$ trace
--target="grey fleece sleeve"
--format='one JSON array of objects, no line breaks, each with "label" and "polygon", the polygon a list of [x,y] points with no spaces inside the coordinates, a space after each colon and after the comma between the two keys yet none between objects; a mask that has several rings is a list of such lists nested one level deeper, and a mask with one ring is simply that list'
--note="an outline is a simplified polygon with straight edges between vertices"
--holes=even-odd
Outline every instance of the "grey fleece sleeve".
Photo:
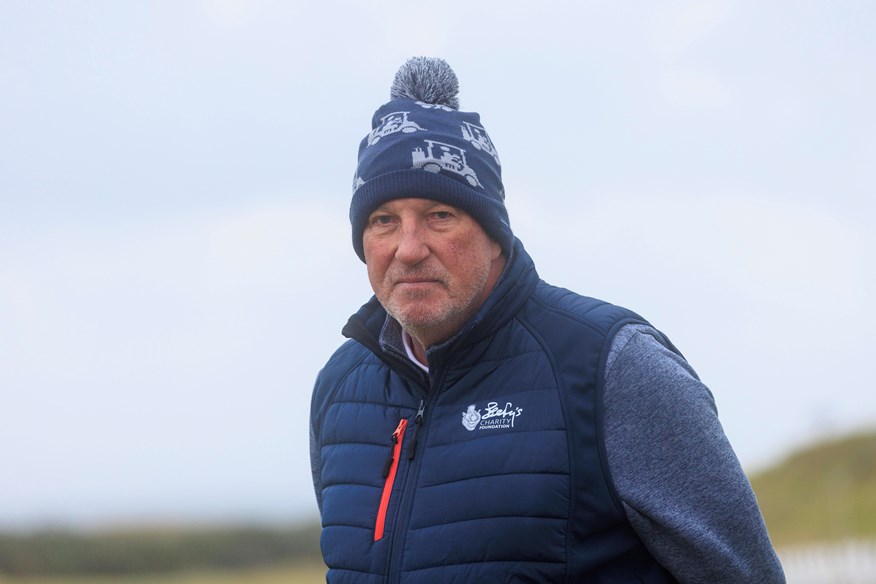
[{"label": "grey fleece sleeve", "polygon": [[322,495],[321,472],[321,458],[319,445],[315,433],[312,421],[311,420],[309,431],[309,441],[311,469],[313,484],[319,510],[321,515],[322,509]]},{"label": "grey fleece sleeve", "polygon": [[681,583],[785,583],[784,574],[770,541],[755,496],[719,422],[713,396],[686,361],[668,348],[662,335],[651,327],[629,324],[621,329],[612,343],[606,368],[604,396],[604,432],[609,469],[630,523],[654,557]]}]

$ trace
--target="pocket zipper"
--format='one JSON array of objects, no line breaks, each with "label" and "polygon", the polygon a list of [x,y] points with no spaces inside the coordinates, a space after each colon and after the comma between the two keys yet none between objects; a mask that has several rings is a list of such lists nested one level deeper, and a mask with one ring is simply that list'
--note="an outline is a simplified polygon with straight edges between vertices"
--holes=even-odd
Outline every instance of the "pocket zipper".
[{"label": "pocket zipper", "polygon": [[386,515],[402,449],[402,445],[407,424],[407,419],[401,419],[398,426],[392,435],[392,448],[383,470],[383,477],[386,478],[381,498],[376,521],[374,535],[374,541],[380,540],[384,534]]}]

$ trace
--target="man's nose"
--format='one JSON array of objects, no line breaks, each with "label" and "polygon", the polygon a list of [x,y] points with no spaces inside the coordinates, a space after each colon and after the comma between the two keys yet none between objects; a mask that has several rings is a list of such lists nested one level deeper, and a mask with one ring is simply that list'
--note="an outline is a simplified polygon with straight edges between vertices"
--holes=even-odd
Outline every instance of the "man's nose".
[{"label": "man's nose", "polygon": [[430,251],[425,239],[425,233],[421,226],[414,223],[403,224],[399,234],[399,238],[395,256],[398,261],[409,265],[413,265],[419,263],[429,255]]}]

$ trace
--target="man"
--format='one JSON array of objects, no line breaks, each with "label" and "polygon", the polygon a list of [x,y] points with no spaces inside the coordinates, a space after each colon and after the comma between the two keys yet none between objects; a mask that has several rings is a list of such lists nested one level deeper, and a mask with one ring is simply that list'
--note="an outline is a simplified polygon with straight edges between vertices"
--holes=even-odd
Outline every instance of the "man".
[{"label": "man", "polygon": [[[785,582],[750,486],[720,426],[711,394],[669,340],[635,313],[542,282],[520,241],[513,236],[505,207],[498,155],[477,114],[458,111],[456,76],[442,60],[419,58],[408,61],[397,74],[389,102],[375,112],[371,132],[361,143],[350,213],[354,248],[366,266],[375,297],[352,316],[343,331],[349,338],[318,375],[312,401],[311,448],[314,483],[323,523],[321,544],[330,582],[630,582]],[[412,122],[407,132],[381,126],[400,115]]]}]

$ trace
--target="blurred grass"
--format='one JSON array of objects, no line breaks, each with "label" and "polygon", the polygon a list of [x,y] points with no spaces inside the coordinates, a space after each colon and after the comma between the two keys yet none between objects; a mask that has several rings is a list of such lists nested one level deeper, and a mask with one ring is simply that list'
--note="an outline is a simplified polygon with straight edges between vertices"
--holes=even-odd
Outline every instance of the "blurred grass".
[{"label": "blurred grass", "polygon": [[190,574],[202,571],[225,571],[252,570],[271,566],[321,562],[318,524],[303,524],[289,527],[227,526],[145,526],[88,532],[42,529],[24,533],[0,533],[0,575],[21,577],[76,576],[81,574],[126,576],[136,574]]},{"label": "blurred grass", "polygon": [[774,545],[781,547],[820,542],[824,543],[852,539],[876,539],[876,430],[819,443],[795,453],[776,466],[752,476],[751,481]]},{"label": "blurred grass", "polygon": [[140,575],[124,576],[119,575],[93,576],[20,577],[0,576],[0,584],[315,584],[325,582],[325,568],[321,562],[299,562],[294,564],[275,567],[227,571],[211,570],[196,571],[173,574]]}]

